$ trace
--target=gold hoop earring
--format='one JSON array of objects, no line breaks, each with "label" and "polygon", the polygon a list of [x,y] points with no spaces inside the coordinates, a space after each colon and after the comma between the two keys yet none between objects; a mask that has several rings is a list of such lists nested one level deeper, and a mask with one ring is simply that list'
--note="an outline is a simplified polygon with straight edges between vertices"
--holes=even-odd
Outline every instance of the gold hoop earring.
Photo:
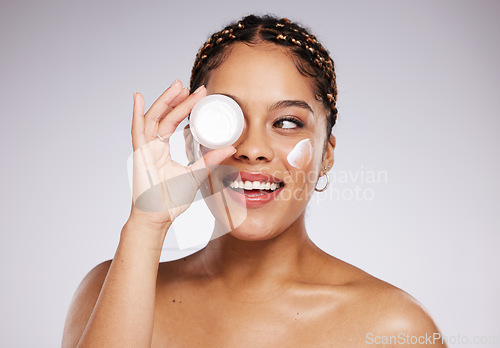
[{"label": "gold hoop earring", "polygon": [[[319,189],[316,186],[314,190],[317,192],[321,192],[325,191],[328,187],[330,183],[330,179],[328,174],[327,171],[330,167],[331,166],[326,166],[328,167],[324,167],[324,171],[327,179],[327,183],[326,184],[323,188]],[[319,183],[319,179],[318,177],[318,181]],[[316,184],[317,186],[317,183]]]}]

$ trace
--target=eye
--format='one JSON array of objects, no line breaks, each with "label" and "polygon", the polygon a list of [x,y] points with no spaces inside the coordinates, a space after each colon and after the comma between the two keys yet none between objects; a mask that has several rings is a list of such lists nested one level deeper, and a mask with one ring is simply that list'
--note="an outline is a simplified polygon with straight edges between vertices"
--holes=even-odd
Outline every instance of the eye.
[{"label": "eye", "polygon": [[301,128],[304,126],[302,122],[298,119],[294,117],[288,116],[278,119],[274,124],[274,126],[278,128],[285,129]]}]

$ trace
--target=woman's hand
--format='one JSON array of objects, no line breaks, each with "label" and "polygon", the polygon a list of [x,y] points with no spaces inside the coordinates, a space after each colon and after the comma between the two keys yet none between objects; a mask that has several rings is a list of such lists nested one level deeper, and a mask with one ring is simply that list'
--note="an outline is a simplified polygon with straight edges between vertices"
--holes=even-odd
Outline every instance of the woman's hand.
[{"label": "woman's hand", "polygon": [[134,94],[133,120],[132,124],[133,162],[133,199],[130,219],[162,228],[170,224],[183,212],[187,209],[192,202],[198,189],[209,173],[209,168],[220,163],[225,159],[234,154],[235,150],[232,146],[208,152],[191,166],[184,166],[172,160],[170,153],[170,147],[169,140],[179,124],[187,117],[196,103],[207,94],[203,85],[190,95],[187,88],[183,89],[181,81],[175,81],[154,103],[145,115],[143,96],[139,93]]}]

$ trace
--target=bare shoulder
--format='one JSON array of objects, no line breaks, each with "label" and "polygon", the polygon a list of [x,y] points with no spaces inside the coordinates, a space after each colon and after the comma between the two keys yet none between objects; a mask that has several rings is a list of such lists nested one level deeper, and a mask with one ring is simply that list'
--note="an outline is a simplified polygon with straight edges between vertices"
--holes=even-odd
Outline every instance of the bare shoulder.
[{"label": "bare shoulder", "polygon": [[361,301],[359,303],[367,309],[367,316],[375,325],[373,326],[382,332],[401,332],[414,333],[437,332],[437,327],[430,316],[422,305],[413,297],[404,291],[392,285],[374,277],[370,276],[373,279],[367,280],[363,283],[357,285],[360,289],[364,289],[364,294],[359,297]]},{"label": "bare shoulder", "polygon": [[[359,331],[355,334],[367,344],[386,344],[390,346],[420,344],[439,347],[443,346],[438,328],[423,306],[414,298],[404,291],[363,271],[356,267],[337,259],[334,263],[336,268],[335,272],[341,275],[341,286],[336,285],[335,288],[340,288],[344,299],[342,306],[344,307],[342,313],[347,313],[348,321]],[[330,321],[338,321],[338,316],[333,313]]]},{"label": "bare shoulder", "polygon": [[434,347],[441,347],[445,346],[441,334],[433,320],[421,303],[404,291],[394,286],[375,278],[360,286],[366,288],[366,295],[362,297],[361,304],[368,308],[367,315],[368,320],[372,323],[373,330],[364,334],[366,343],[379,343],[395,346],[422,345]]},{"label": "bare shoulder", "polygon": [[89,319],[98,297],[110,266],[112,259],[99,264],[92,269],[88,273],[83,279],[76,290],[69,308],[64,329],[62,347],[75,347],[77,344]]}]

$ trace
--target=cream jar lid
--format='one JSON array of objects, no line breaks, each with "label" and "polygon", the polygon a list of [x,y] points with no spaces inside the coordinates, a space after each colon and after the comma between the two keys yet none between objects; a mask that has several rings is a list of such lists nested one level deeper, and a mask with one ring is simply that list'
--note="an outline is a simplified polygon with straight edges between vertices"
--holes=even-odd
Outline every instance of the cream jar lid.
[{"label": "cream jar lid", "polygon": [[236,102],[231,98],[224,95],[214,94],[202,98],[193,108],[190,117],[190,128],[194,138],[202,145],[211,149],[216,149],[225,147],[233,144],[240,136],[244,127],[244,118],[242,110]]}]

